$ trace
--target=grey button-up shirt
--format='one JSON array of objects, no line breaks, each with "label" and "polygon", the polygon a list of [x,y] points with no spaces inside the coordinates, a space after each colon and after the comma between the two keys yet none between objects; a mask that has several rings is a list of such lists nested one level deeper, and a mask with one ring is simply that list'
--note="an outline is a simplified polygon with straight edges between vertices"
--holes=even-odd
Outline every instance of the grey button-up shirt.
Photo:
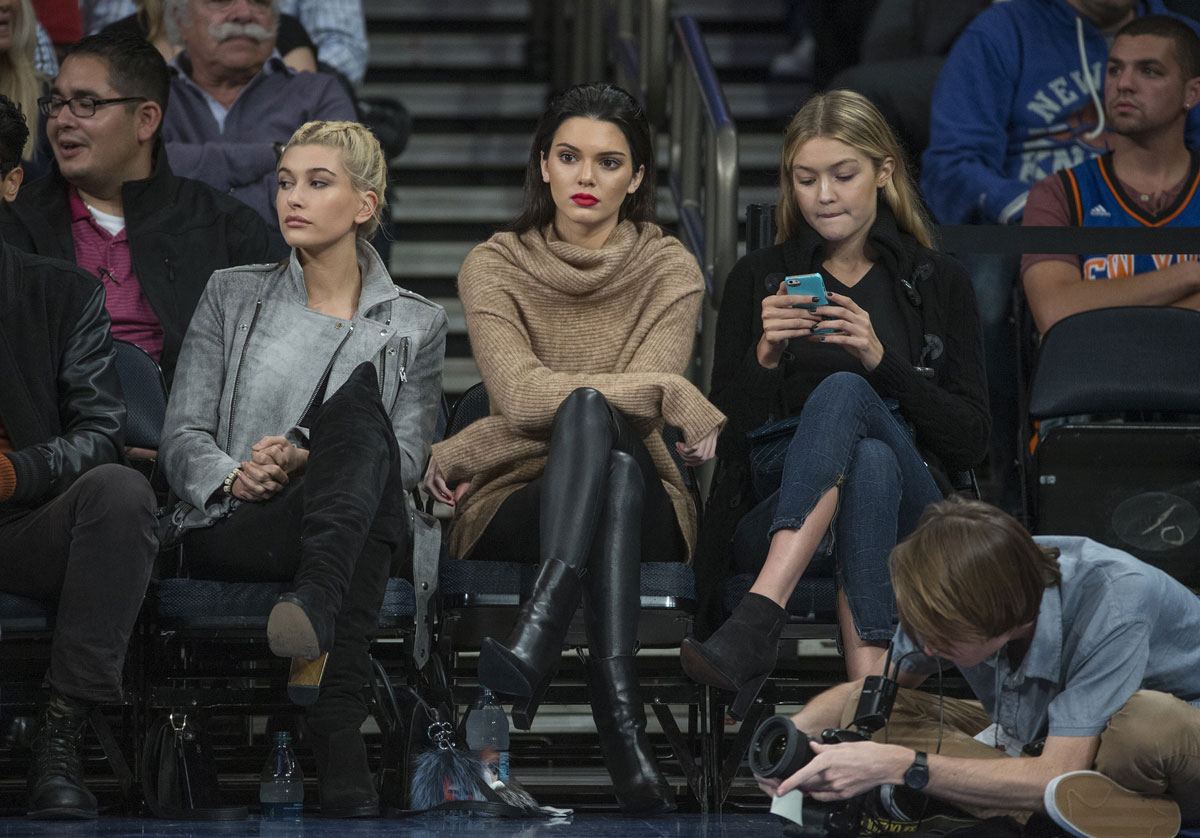
[{"label": "grey button-up shirt", "polygon": [[[977,698],[1008,736],[1026,745],[1045,736],[1090,736],[1102,733],[1110,717],[1140,688],[1168,692],[1200,708],[1200,598],[1163,572],[1120,551],[1080,537],[1037,537],[1038,544],[1059,548],[1062,583],[1044,592],[1031,644],[1020,664],[1013,669],[1004,650],[962,672]],[[914,651],[902,664],[904,671],[930,675],[949,662],[920,653],[901,625],[895,634],[895,657]]]}]

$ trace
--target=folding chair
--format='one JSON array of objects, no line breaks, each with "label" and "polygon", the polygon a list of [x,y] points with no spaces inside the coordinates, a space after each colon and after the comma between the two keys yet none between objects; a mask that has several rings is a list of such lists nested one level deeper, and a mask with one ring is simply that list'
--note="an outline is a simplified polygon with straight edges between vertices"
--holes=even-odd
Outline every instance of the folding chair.
[{"label": "folding chair", "polygon": [[1122,307],[1083,312],[1060,321],[1045,334],[1029,397],[1029,420],[1038,423],[1038,442],[1030,460],[1034,500],[1034,531],[1040,534],[1083,535],[1126,551],[1162,569],[1194,588],[1200,583],[1200,440],[1200,312],[1170,307]]}]

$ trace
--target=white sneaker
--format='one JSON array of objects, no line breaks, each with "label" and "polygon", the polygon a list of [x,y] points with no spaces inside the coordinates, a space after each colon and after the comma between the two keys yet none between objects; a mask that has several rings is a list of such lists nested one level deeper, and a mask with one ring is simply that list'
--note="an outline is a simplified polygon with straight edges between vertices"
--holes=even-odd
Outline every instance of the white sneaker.
[{"label": "white sneaker", "polygon": [[1178,804],[1168,798],[1137,793],[1124,788],[1111,779],[1095,771],[1074,771],[1055,778],[1045,789],[1044,803],[1047,814],[1061,827],[1077,838],[1174,838],[1180,829],[1181,817]]}]

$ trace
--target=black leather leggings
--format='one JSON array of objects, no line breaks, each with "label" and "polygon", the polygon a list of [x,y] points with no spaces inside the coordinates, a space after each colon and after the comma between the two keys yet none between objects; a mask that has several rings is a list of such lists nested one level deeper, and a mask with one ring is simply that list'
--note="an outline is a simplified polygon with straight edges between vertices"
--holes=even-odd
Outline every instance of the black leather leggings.
[{"label": "black leather leggings", "polygon": [[560,405],[552,427],[549,453],[544,474],[509,497],[500,507],[468,558],[525,563],[555,558],[584,572],[584,603],[592,655],[602,657],[632,654],[641,584],[637,565],[644,561],[681,561],[687,550],[672,505],[648,450],[628,418],[611,406],[600,392],[587,387],[574,390]]}]

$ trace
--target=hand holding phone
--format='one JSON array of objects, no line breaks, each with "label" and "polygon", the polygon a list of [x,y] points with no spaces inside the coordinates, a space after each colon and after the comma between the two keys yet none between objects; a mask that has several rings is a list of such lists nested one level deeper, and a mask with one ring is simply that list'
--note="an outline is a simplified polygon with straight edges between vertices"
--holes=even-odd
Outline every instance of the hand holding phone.
[{"label": "hand holding phone", "polygon": [[[818,306],[828,306],[829,302],[822,276],[818,272],[808,274],[787,276],[784,281],[787,294],[806,298],[805,302],[799,302],[796,306],[813,312]],[[813,329],[811,334],[816,335],[832,334],[837,331],[833,329]]]}]

